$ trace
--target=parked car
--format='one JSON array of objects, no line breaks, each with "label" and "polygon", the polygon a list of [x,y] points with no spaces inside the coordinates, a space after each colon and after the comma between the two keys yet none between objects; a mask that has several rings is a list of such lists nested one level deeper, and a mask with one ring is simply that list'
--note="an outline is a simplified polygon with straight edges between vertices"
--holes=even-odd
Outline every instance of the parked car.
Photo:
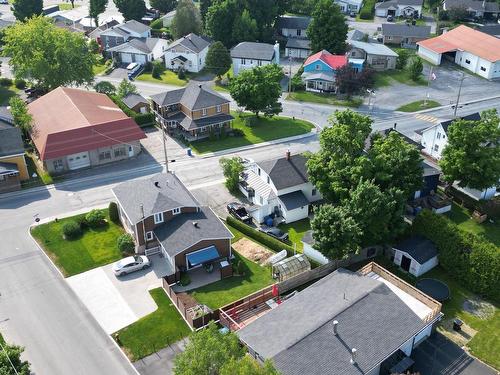
[{"label": "parked car", "polygon": [[250,224],[252,223],[252,219],[244,206],[236,202],[232,202],[227,205],[227,209],[228,213],[235,217],[237,219],[245,223]]},{"label": "parked car", "polygon": [[275,227],[262,227],[258,230],[283,242],[287,242],[288,240],[288,233],[286,233]]},{"label": "parked car", "polygon": [[0,0],[0,4],[5,5],[5,4],[9,4],[8,0]]},{"label": "parked car", "polygon": [[387,17],[387,21],[389,22],[393,22],[394,21],[394,17],[392,15],[388,15]]},{"label": "parked car", "polygon": [[146,256],[138,255],[128,257],[124,258],[117,262],[113,264],[112,268],[115,275],[120,276],[136,271],[145,269],[151,266],[149,259]]},{"label": "parked car", "polygon": [[352,11],[349,13],[349,15],[351,18],[355,18],[356,16],[356,12]]},{"label": "parked car", "polygon": [[140,74],[143,69],[143,67],[141,64],[137,63],[130,63],[127,67],[127,72],[129,80],[133,80],[136,76]]}]

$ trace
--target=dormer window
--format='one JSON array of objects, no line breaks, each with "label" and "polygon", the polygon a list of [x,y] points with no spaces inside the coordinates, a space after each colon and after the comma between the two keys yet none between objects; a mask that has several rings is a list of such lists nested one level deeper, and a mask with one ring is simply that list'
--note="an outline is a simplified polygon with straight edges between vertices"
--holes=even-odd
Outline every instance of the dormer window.
[{"label": "dormer window", "polygon": [[206,116],[207,114],[207,110],[208,109],[204,108],[202,110],[202,116]]},{"label": "dormer window", "polygon": [[173,215],[176,215],[181,213],[181,208],[174,208],[172,211]]},{"label": "dormer window", "polygon": [[154,214],[154,224],[158,224],[163,223],[164,219],[163,214],[163,212],[159,212],[161,213]]}]

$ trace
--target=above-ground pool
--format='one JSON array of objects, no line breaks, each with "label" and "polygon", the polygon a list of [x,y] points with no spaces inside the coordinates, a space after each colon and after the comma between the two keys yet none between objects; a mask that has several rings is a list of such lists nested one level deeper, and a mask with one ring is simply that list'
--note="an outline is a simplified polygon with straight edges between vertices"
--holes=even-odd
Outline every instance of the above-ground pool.
[{"label": "above-ground pool", "polygon": [[433,298],[439,302],[442,302],[449,299],[450,295],[450,291],[447,285],[440,280],[427,278],[419,280],[416,284],[416,288]]}]

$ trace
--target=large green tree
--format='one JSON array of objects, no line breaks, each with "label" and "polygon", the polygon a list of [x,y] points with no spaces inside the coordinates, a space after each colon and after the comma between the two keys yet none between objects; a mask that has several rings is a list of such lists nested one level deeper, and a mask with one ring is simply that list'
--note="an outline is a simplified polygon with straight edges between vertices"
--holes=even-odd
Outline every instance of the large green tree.
[{"label": "large green tree", "polygon": [[460,186],[473,188],[481,190],[487,188],[498,185],[500,177],[500,122],[498,114],[493,109],[482,113],[481,120],[477,121],[455,120],[448,128],[448,143],[443,152],[439,164],[442,169],[445,180],[450,183],[457,181]]},{"label": "large green tree", "polygon": [[203,25],[205,25],[205,22],[206,16],[208,12],[209,7],[212,5],[213,1],[211,0],[200,0],[199,5],[200,14],[202,21]]},{"label": "large green tree", "polygon": [[406,66],[406,69],[410,78],[415,82],[419,80],[421,76],[423,69],[423,64],[422,60],[418,57],[413,57],[413,58],[409,60]]},{"label": "large green tree", "polygon": [[147,10],[144,0],[114,0],[114,2],[119,11],[123,16],[127,20],[133,20],[140,21],[145,14]]},{"label": "large green tree", "polygon": [[200,34],[202,29],[202,25],[200,13],[198,8],[194,4],[192,0],[180,0],[176,8],[176,13],[172,21],[171,28],[173,34],[175,38],[179,38],[186,35],[190,33]]},{"label": "large green tree", "polygon": [[11,57],[10,64],[13,69],[16,78],[28,80],[46,89],[51,90],[60,86],[90,84],[94,78],[93,67],[95,60],[95,55],[89,50],[89,46],[84,37],[77,33],[73,33],[57,27],[47,18],[39,16],[22,23],[17,23],[5,31],[4,55]]},{"label": "large green tree", "polygon": [[125,77],[120,83],[118,86],[116,93],[119,98],[123,98],[131,94],[138,94],[138,91],[136,86],[128,80]]},{"label": "large green tree", "polygon": [[99,25],[98,21],[99,15],[103,13],[105,11],[108,1],[109,0],[90,0],[89,5],[89,15],[94,21],[97,28]]},{"label": "large green tree", "polygon": [[238,191],[238,186],[240,175],[243,172],[244,168],[242,163],[242,159],[240,157],[224,158],[224,157],[219,160],[219,164],[221,165],[223,172],[224,177],[226,178],[225,185],[229,191],[234,193]]},{"label": "large green tree", "polygon": [[280,374],[274,367],[270,360],[266,360],[262,366],[258,362],[248,355],[246,355],[242,358],[238,359],[232,359],[227,362],[221,369],[219,375],[278,375]]},{"label": "large green tree", "polygon": [[243,5],[241,0],[216,0],[208,9],[205,20],[205,30],[212,39],[220,41],[228,48],[232,47],[235,44],[234,41],[232,30],[235,20],[239,15]]},{"label": "large green tree", "polygon": [[150,0],[150,3],[151,7],[161,12],[162,13],[167,13],[175,9],[177,5],[177,0]]},{"label": "large green tree", "polygon": [[219,40],[210,46],[206,56],[205,65],[206,69],[210,71],[216,75],[220,78],[224,74],[230,69],[232,62],[231,58],[230,53],[226,47]]},{"label": "large green tree", "polygon": [[43,11],[43,0],[14,0],[12,3],[12,10],[14,15],[16,19],[20,21],[24,21],[29,18],[36,16],[41,15]]},{"label": "large green tree", "polygon": [[259,35],[258,28],[256,20],[252,18],[249,11],[246,8],[241,14],[235,17],[234,23],[232,29],[232,39],[238,42],[249,41],[256,41]]},{"label": "large green tree", "polygon": [[18,96],[13,96],[9,101],[10,111],[13,117],[14,125],[20,128],[24,136],[27,137],[32,128],[33,120],[31,115],[28,111],[26,103]]},{"label": "large green tree", "polygon": [[318,0],[312,14],[312,19],[307,30],[308,39],[310,39],[312,52],[317,52],[322,50],[326,50],[334,54],[345,54],[347,47],[346,41],[348,29],[344,15],[337,4],[330,0]]},{"label": "large green tree", "polygon": [[0,375],[31,375],[30,365],[27,361],[23,361],[21,358],[24,348],[17,346],[8,344],[4,342],[0,335]]},{"label": "large green tree", "polygon": [[247,9],[250,15],[250,18],[255,20],[257,25],[257,29],[259,32],[258,37],[260,41],[271,41],[274,32],[273,27],[276,19],[279,15],[280,7],[277,0],[245,0],[244,5],[245,3],[244,9]]},{"label": "large green tree", "polygon": [[275,64],[271,64],[265,66],[257,67],[239,72],[238,76],[232,79],[230,83],[229,88],[231,95],[240,107],[244,107],[247,110],[253,112],[258,116],[261,111],[266,116],[272,116],[281,112],[282,106],[279,100],[282,92],[280,82],[283,77],[282,68]]}]

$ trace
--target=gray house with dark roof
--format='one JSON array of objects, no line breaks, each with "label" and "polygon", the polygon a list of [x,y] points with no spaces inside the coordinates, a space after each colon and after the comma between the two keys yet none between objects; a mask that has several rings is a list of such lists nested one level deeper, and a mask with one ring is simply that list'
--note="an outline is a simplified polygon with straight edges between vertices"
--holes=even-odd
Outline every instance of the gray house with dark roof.
[{"label": "gray house with dark roof", "polygon": [[199,72],[204,68],[205,64],[206,55],[212,42],[210,38],[203,36],[199,36],[193,33],[191,33],[171,43],[167,49],[164,56],[165,60],[166,68],[176,71],[180,69],[191,72]]},{"label": "gray house with dark roof", "polygon": [[404,270],[417,277],[422,275],[438,265],[438,252],[434,243],[430,240],[417,234],[400,242],[393,246],[394,256],[394,263],[399,266]]},{"label": "gray house with dark roof", "polygon": [[241,42],[232,48],[230,52],[232,60],[234,77],[238,75],[240,71],[260,66],[268,65],[274,63],[279,65],[279,42],[274,45],[265,43],[247,42]]},{"label": "gray house with dark roof", "polygon": [[172,173],[161,173],[145,179],[128,181],[118,185],[112,189],[118,203],[120,219],[125,229],[133,236],[136,243],[136,252],[141,254],[161,251],[165,260],[165,275],[170,283],[178,281],[180,272],[194,269],[207,264],[231,258],[231,240],[233,236],[223,223],[208,206],[201,206],[180,180]]},{"label": "gray house with dark roof", "polygon": [[375,15],[381,17],[386,17],[390,15],[395,17],[416,18],[420,18],[422,14],[423,0],[388,0],[390,1],[378,2],[375,6]]},{"label": "gray house with dark roof", "polygon": [[120,62],[125,63],[136,63],[145,64],[162,58],[168,45],[167,40],[159,38],[133,38],[117,46],[107,49],[107,51],[114,58],[118,57]]},{"label": "gray house with dark roof", "polygon": [[239,186],[240,190],[252,204],[248,209],[249,214],[258,222],[262,223],[267,216],[274,215],[277,220],[289,223],[303,219],[308,217],[310,210],[311,204],[322,199],[321,195],[308,179],[306,163],[306,157],[300,154],[291,155],[289,151],[282,158],[266,160],[249,165],[243,173]]},{"label": "gray house with dark roof", "polygon": [[403,24],[388,23],[384,23],[382,26],[383,44],[393,44],[398,45],[405,48],[416,48],[416,43],[422,40],[428,39],[430,34],[431,28],[430,26],[422,26],[412,25],[407,23]]},{"label": "gray house with dark roof", "polygon": [[286,39],[285,56],[293,58],[304,59],[311,54],[310,43],[307,37],[307,29],[311,21],[311,17],[284,15],[279,17],[276,23],[277,32],[279,36]]},{"label": "gray house with dark roof", "polygon": [[443,10],[447,11],[448,10],[454,8],[462,8],[466,10],[471,17],[493,19],[498,19],[500,12],[500,7],[498,3],[494,1],[472,0],[443,0]]},{"label": "gray house with dark roof", "polygon": [[147,38],[151,37],[151,27],[134,20],[130,20],[126,22],[106,28],[98,33],[93,35],[101,46],[102,50],[106,51],[109,49],[124,43],[135,38]]},{"label": "gray house with dark roof", "polygon": [[123,98],[122,97],[122,102],[130,109],[138,113],[147,113],[149,110],[149,104],[148,100],[143,97],[142,95],[136,94],[130,94]]}]

